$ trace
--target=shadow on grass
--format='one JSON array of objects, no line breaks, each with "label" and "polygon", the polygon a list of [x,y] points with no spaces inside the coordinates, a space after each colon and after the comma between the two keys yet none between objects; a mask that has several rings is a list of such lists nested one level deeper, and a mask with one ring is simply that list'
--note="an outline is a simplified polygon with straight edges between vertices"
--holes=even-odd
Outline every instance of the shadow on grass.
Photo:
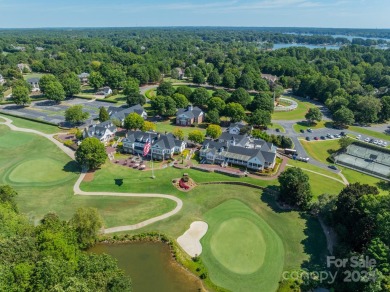
[{"label": "shadow on grass", "polygon": [[306,269],[309,271],[320,271],[326,268],[326,256],[328,255],[327,246],[327,240],[319,221],[317,218],[304,213],[301,213],[300,215],[302,219],[306,220],[306,225],[304,231],[304,233],[307,237],[301,242],[304,247],[304,252],[310,256],[309,260],[303,261],[301,268]]},{"label": "shadow on grass", "polygon": [[279,190],[278,186],[274,185],[272,186],[270,186],[266,187],[260,196],[260,200],[265,203],[269,207],[276,213],[282,213],[289,212],[292,210],[288,209],[284,209],[279,206],[276,200],[276,195]]},{"label": "shadow on grass", "polygon": [[115,185],[118,185],[116,186],[121,187],[123,184],[123,179],[114,179],[115,183]]},{"label": "shadow on grass", "polygon": [[377,182],[376,184],[379,189],[386,191],[390,191],[390,182],[384,181],[379,181],[381,182]]},{"label": "shadow on grass", "polygon": [[79,165],[76,161],[72,161],[68,162],[68,163],[64,165],[63,170],[63,171],[67,172],[71,172],[76,174],[80,174],[81,170],[80,166]]}]

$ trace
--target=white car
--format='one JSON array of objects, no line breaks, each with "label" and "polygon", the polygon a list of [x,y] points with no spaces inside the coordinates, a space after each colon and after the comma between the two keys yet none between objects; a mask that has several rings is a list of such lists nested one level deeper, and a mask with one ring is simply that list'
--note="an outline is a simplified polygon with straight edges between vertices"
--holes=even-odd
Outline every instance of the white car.
[{"label": "white car", "polygon": [[338,138],[342,137],[338,134],[337,134],[333,137]]},{"label": "white car", "polygon": [[387,147],[388,143],[387,142],[383,142],[382,146],[385,147]]},{"label": "white car", "polygon": [[378,143],[379,146],[382,146],[383,142],[382,140],[379,140]]},{"label": "white car", "polygon": [[378,140],[374,140],[373,144],[374,143],[376,146],[378,144]]},{"label": "white car", "polygon": [[361,135],[360,134],[356,137],[359,141],[361,139]]},{"label": "white car", "polygon": [[330,139],[334,139],[335,137],[332,135],[329,136]]},{"label": "white car", "polygon": [[364,141],[367,142],[371,141],[369,140],[371,139],[367,137]]}]

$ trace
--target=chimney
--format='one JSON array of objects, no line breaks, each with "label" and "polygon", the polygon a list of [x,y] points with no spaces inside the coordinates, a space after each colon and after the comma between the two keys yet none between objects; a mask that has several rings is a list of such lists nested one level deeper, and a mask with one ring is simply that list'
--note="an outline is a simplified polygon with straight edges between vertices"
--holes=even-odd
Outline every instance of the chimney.
[{"label": "chimney", "polygon": [[188,109],[187,107],[188,111],[192,111],[193,109],[193,105],[192,104],[188,105]]}]

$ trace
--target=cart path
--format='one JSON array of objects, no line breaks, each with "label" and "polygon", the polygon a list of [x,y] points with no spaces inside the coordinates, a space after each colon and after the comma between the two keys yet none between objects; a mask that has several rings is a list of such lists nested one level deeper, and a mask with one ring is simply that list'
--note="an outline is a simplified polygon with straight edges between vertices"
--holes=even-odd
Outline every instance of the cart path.
[{"label": "cart path", "polygon": [[[172,195],[158,194],[132,193],[125,193],[103,192],[85,192],[80,189],[80,185],[86,175],[83,171],[73,187],[74,195],[91,196],[105,196],[128,197],[158,198],[168,199],[173,201],[177,204],[175,208],[171,211],[159,216],[155,217],[149,219],[132,225],[128,225],[109,228],[105,229],[104,232],[105,234],[123,231],[130,231],[139,229],[154,223],[168,218],[175,215],[182,209],[183,205],[183,201],[180,199]],[[46,134],[39,131],[25,128],[20,128],[13,125],[11,120],[3,116],[0,116],[6,122],[0,122],[0,125],[4,125],[8,126],[11,130],[16,131],[36,134],[46,138],[52,142],[74,160],[75,156],[73,151],[58,141],[52,136],[57,134]]]},{"label": "cart path", "polygon": [[[320,173],[316,171],[315,171],[300,167],[303,170],[309,172],[314,173],[318,175],[323,176],[336,181],[341,183],[345,185],[348,185],[349,183],[345,177],[340,173],[338,173],[342,180],[337,179],[333,177],[329,176],[325,174]],[[295,167],[292,165],[287,164],[286,166],[291,167]]]}]

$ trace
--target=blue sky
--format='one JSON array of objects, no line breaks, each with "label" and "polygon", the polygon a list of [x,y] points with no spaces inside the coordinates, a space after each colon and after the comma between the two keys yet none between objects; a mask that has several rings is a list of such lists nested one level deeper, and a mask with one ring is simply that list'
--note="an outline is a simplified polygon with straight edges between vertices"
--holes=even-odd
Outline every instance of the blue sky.
[{"label": "blue sky", "polygon": [[237,0],[207,0],[165,0],[161,1],[155,0],[105,0],[33,0],[0,0],[0,28],[21,27],[111,27],[119,26],[123,27],[146,26],[271,26],[332,27],[371,28],[390,28],[390,0],[251,0],[247,1]]}]

